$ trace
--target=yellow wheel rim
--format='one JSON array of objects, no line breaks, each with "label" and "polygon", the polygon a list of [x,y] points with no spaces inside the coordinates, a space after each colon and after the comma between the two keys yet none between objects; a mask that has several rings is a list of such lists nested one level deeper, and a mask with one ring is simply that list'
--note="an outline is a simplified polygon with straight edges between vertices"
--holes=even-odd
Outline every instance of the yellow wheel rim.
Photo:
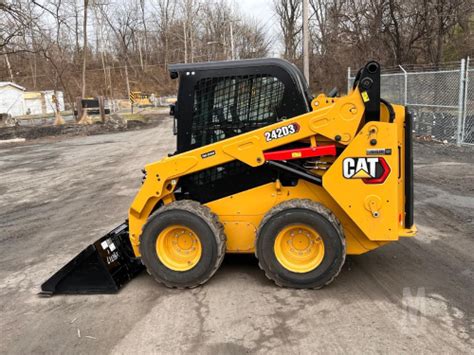
[{"label": "yellow wheel rim", "polygon": [[202,248],[201,243],[198,237],[190,228],[179,225],[172,225],[163,230],[158,236],[156,243],[156,252],[158,257],[163,264],[170,269],[176,271],[187,271],[193,268],[200,260],[202,253]]},{"label": "yellow wheel rim", "polygon": [[280,231],[275,239],[274,248],[275,255],[279,263],[288,270],[297,273],[306,273],[312,271],[320,265],[323,259],[325,251],[323,240],[313,228],[303,224],[297,224],[288,226]]}]

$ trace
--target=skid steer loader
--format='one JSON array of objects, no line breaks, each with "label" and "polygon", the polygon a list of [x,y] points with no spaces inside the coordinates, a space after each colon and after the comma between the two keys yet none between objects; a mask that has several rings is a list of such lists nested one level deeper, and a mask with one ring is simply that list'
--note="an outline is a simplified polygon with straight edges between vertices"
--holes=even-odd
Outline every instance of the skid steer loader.
[{"label": "skid steer loader", "polygon": [[144,268],[159,282],[169,287],[193,288],[209,280],[222,263],[225,253],[254,253],[267,277],[280,286],[296,288],[319,288],[330,283],[340,272],[347,254],[362,254],[403,237],[410,237],[416,234],[413,218],[412,121],[404,107],[391,104],[380,98],[380,65],[372,60],[360,70],[348,95],[339,97],[335,94],[311,97],[305,80],[294,65],[279,59],[248,60],[170,65],[171,79],[179,78],[178,99],[172,110],[178,151],[145,167],[142,187],[131,204],[127,221],[88,247],[42,285],[42,294],[69,293],[113,293]]}]

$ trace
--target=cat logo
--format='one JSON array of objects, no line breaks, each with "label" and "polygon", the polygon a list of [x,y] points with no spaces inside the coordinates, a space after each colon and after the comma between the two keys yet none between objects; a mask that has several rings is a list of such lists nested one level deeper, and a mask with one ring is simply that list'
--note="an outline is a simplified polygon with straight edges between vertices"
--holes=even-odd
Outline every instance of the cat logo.
[{"label": "cat logo", "polygon": [[376,184],[383,183],[388,176],[391,170],[384,158],[380,157],[363,157],[355,158],[345,158],[343,162],[343,176],[347,179],[362,179],[364,183],[371,184]]}]

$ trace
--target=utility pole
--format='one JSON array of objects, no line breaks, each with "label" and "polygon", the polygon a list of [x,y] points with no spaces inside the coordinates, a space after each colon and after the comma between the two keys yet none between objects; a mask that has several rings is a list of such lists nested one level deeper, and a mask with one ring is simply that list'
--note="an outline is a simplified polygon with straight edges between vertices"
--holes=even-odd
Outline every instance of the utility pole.
[{"label": "utility pole", "polygon": [[231,60],[235,60],[234,44],[233,27],[233,21],[231,20],[229,21],[230,27],[230,33],[231,51]]},{"label": "utility pole", "polygon": [[87,13],[89,2],[89,0],[84,0],[84,8],[83,29],[83,57],[82,78],[82,98],[85,98],[86,94],[86,76],[87,54]]},{"label": "utility pole", "polygon": [[303,60],[304,76],[309,85],[309,27],[308,23],[309,21],[308,17],[309,7],[309,0],[303,0]]},{"label": "utility pole", "polygon": [[183,28],[184,46],[184,63],[187,63],[187,38],[186,23],[187,22],[183,21]]},{"label": "utility pole", "polygon": [[130,88],[128,72],[128,66],[129,65],[125,64],[125,75],[126,85],[127,93],[127,97],[129,97],[130,102],[131,106],[131,113],[133,113],[133,103],[130,99],[131,99],[130,96],[131,95]]}]

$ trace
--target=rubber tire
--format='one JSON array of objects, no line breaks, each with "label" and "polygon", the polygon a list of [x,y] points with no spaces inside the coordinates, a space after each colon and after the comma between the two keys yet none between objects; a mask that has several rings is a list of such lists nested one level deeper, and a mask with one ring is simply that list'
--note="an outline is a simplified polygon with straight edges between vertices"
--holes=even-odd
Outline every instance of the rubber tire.
[{"label": "rubber tire", "polygon": [[[220,266],[224,258],[226,247],[226,240],[223,227],[216,216],[209,208],[191,200],[180,200],[161,207],[149,217],[143,228],[139,247],[142,260],[149,274],[153,276],[156,281],[170,288],[193,288],[203,284],[211,278]],[[185,271],[174,271],[165,266],[160,260],[156,252],[156,241],[159,233],[167,227],[174,224],[181,224],[193,230],[201,241],[202,251],[200,260],[192,269]]]},{"label": "rubber tire", "polygon": [[[264,270],[267,277],[281,287],[318,289],[332,282],[341,270],[345,260],[346,253],[345,240],[341,224],[330,210],[320,204],[307,199],[293,199],[281,203],[270,210],[263,219],[257,232],[255,252],[258,259],[260,268]],[[325,253],[321,264],[312,271],[305,273],[295,273],[283,267],[276,258],[274,250],[274,244],[279,231],[288,225],[299,223],[308,224],[317,231],[324,243]]]}]

